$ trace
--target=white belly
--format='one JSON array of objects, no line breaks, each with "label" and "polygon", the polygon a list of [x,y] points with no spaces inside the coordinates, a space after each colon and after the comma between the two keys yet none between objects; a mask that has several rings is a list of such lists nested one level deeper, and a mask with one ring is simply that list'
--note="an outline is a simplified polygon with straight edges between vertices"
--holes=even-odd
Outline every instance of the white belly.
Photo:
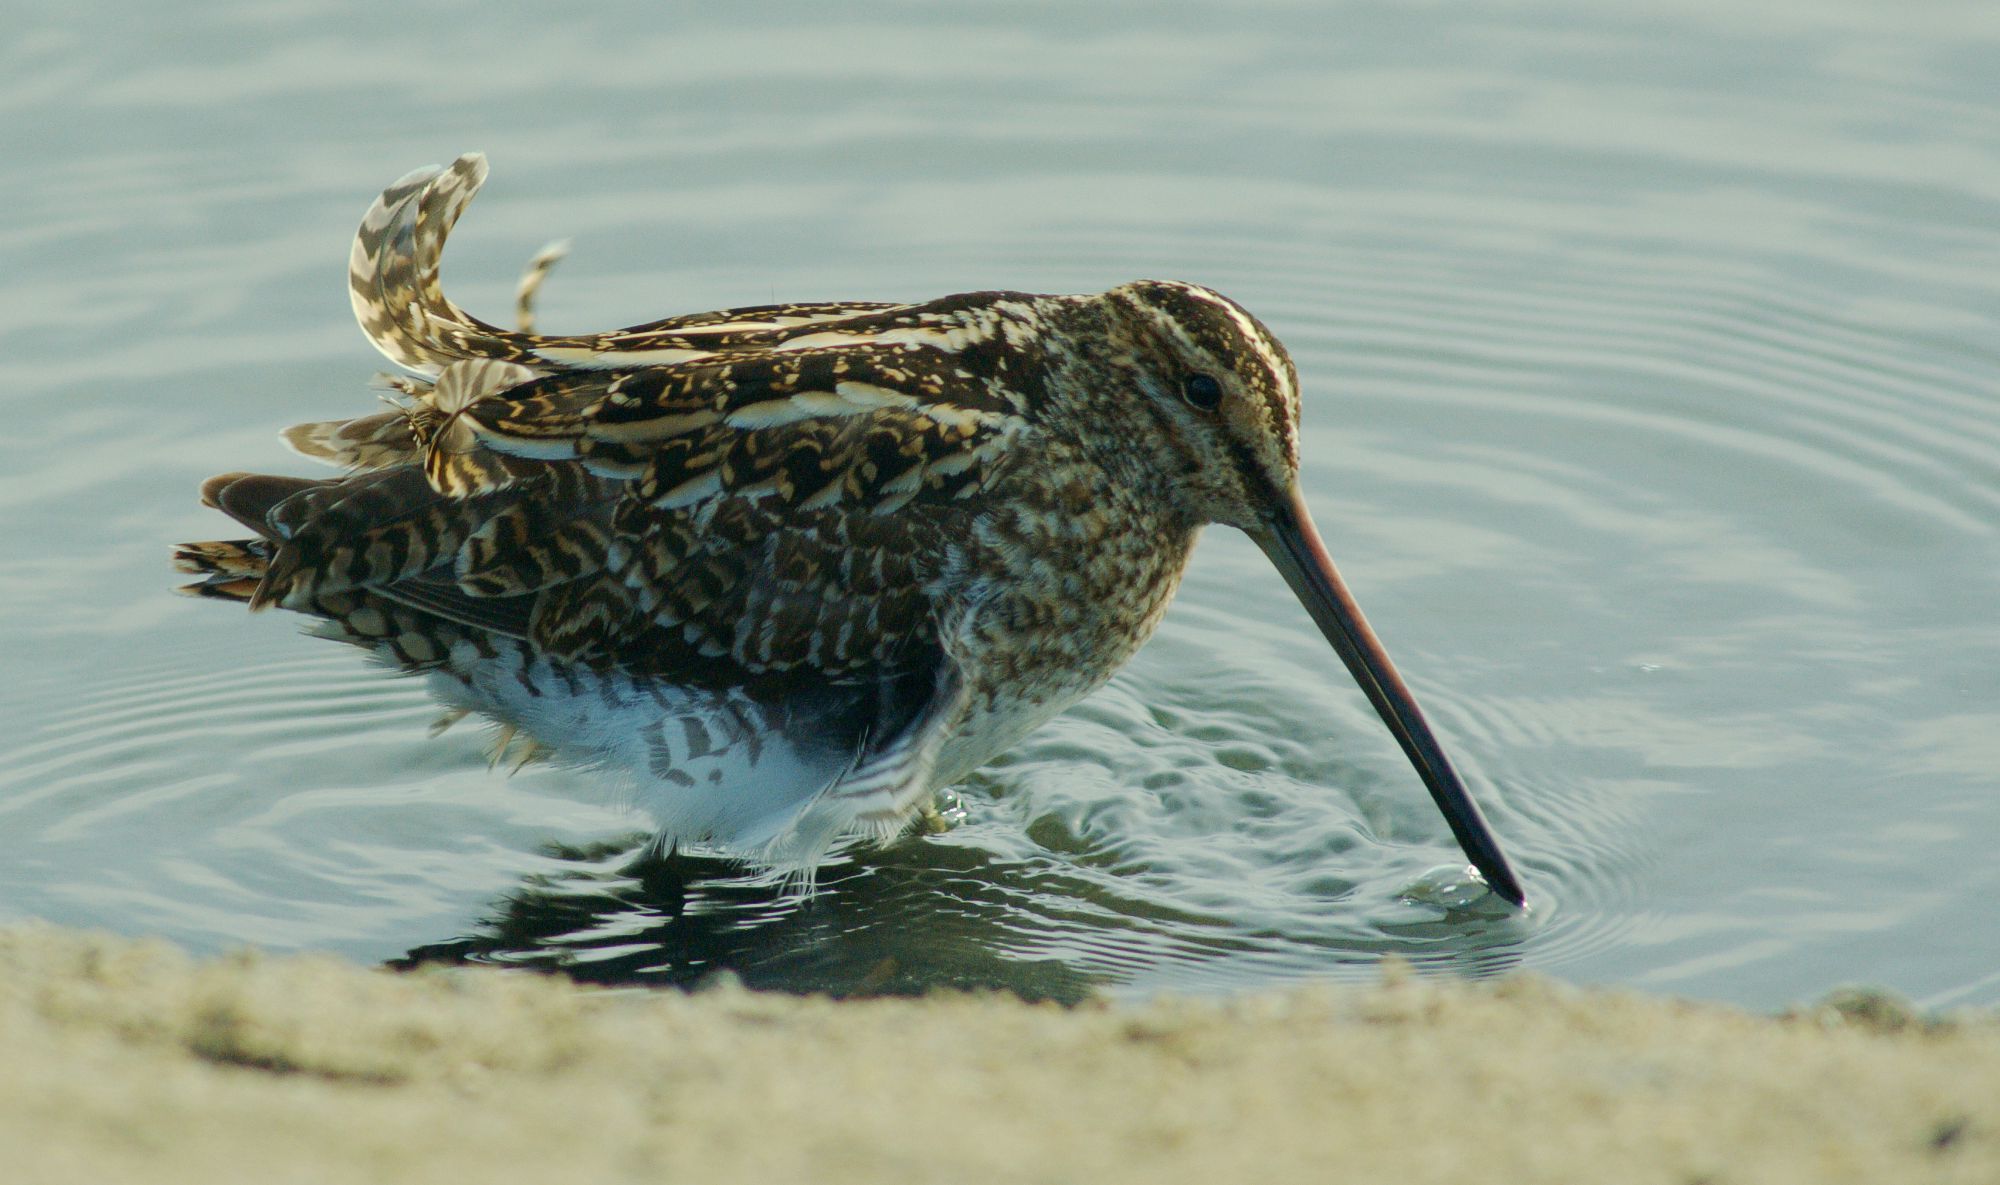
[{"label": "white belly", "polygon": [[811,866],[851,820],[841,816],[860,807],[834,812],[815,808],[853,762],[852,752],[814,741],[810,711],[798,705],[765,705],[740,692],[676,687],[614,673],[562,668],[511,645],[491,659],[455,652],[451,666],[428,677],[438,698],[522,730],[563,763],[600,770],[628,782],[635,804],[670,841],[711,844],[726,851],[780,865]]}]

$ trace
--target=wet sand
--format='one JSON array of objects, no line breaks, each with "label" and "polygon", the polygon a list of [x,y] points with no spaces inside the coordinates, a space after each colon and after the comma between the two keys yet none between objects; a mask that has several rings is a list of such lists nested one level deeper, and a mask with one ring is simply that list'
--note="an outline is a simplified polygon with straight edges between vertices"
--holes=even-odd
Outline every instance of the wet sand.
[{"label": "wet sand", "polygon": [[2000,1181],[2000,1016],[1917,1017],[1884,998],[1858,993],[1779,1017],[1523,977],[1476,985],[1415,976],[1392,966],[1379,987],[1323,986],[1239,998],[1057,1008],[995,995],[839,1002],[720,989],[693,994],[594,991],[533,974],[459,969],[399,975],[320,957],[241,956],[198,962],[164,945],[30,926],[0,934],[0,1177],[15,1182],[820,1182],[1357,1182],[1882,1183]]}]

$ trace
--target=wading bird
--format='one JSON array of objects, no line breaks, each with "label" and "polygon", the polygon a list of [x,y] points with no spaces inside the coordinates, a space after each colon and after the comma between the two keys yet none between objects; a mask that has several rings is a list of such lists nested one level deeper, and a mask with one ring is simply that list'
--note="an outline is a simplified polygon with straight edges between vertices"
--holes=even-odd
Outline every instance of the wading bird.
[{"label": "wading bird", "polygon": [[1519,904],[1523,889],[1329,557],[1299,489],[1297,372],[1267,328],[1230,299],[1192,283],[1138,280],[1092,296],[975,292],[913,304],[838,302],[775,305],[692,314],[592,336],[534,335],[527,311],[546,260],[524,282],[519,332],[470,317],[441,293],[438,263],[447,234],[487,174],[478,154],[398,180],[368,210],[351,252],[351,299],[364,332],[396,366],[389,411],[289,429],[293,447],[348,471],[326,480],[233,473],[206,482],[201,497],[256,533],[252,539],[182,545],[178,566],[203,577],[186,592],[310,614],[320,635],[359,645],[424,678],[450,707],[487,716],[558,758],[629,772],[661,835],[809,870],[842,832],[896,833],[945,788],[1107,680],[1158,626],[1204,524],[1222,523],[1247,532],[1270,557],[1401,744],[1470,859],[1496,893]]}]

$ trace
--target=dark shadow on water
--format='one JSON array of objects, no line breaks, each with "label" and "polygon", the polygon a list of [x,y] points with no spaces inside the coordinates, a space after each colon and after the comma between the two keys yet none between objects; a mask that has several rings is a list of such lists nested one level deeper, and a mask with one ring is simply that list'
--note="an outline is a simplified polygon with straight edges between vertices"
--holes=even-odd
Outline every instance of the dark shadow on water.
[{"label": "dark shadow on water", "polygon": [[734,861],[684,853],[660,853],[644,842],[633,847],[553,852],[579,865],[573,872],[533,878],[508,897],[474,936],[418,947],[388,965],[401,970],[436,963],[483,963],[555,971],[585,984],[695,988],[721,971],[756,989],[834,995],[918,995],[935,988],[1004,989],[1028,999],[1076,1002],[1092,994],[1099,978],[1075,971],[1058,960],[1023,958],[1008,951],[1006,926],[982,925],[980,919],[1006,917],[1013,891],[984,867],[991,859],[969,849],[930,848],[919,863],[890,850],[849,855],[823,868],[810,895],[782,875],[750,871]]},{"label": "dark shadow on water", "polygon": [[1420,924],[1355,928],[1316,937],[1262,933],[1133,897],[1108,898],[1103,888],[1056,864],[1003,859],[976,847],[908,840],[884,849],[856,848],[824,866],[810,895],[781,876],[708,855],[659,852],[637,838],[628,844],[550,851],[571,867],[524,881],[471,936],[417,947],[389,967],[476,963],[548,971],[593,985],[695,988],[724,972],[753,989],[842,996],[919,995],[933,989],[1004,990],[1028,1000],[1075,1003],[1102,991],[1169,989],[1208,993],[1313,978],[1372,979],[1383,955],[1401,955],[1422,969],[1476,978],[1503,973],[1517,966],[1525,932],[1489,909],[1456,910]]}]

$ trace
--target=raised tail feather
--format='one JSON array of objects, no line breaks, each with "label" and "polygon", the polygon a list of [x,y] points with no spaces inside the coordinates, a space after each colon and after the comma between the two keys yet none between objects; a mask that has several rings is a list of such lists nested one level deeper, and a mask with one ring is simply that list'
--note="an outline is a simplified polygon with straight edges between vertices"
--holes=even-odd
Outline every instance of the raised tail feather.
[{"label": "raised tail feather", "polygon": [[490,354],[477,346],[479,339],[504,332],[471,317],[443,296],[438,277],[439,258],[446,234],[486,178],[487,168],[483,155],[463,155],[448,168],[432,167],[411,172],[386,189],[370,207],[355,237],[350,256],[350,294],[355,316],[374,345],[393,363],[416,372],[434,374],[453,359]]},{"label": "raised tail feather", "polygon": [[363,218],[350,252],[350,298],[357,320],[375,347],[398,367],[433,376],[454,361],[484,358],[528,364],[540,362],[533,350],[542,340],[532,333],[534,296],[547,272],[567,251],[566,243],[550,244],[531,261],[516,296],[522,331],[508,331],[469,314],[444,295],[440,280],[440,262],[447,235],[486,179],[488,167],[482,154],[468,152],[446,167],[430,167],[407,174],[380,195]]}]

